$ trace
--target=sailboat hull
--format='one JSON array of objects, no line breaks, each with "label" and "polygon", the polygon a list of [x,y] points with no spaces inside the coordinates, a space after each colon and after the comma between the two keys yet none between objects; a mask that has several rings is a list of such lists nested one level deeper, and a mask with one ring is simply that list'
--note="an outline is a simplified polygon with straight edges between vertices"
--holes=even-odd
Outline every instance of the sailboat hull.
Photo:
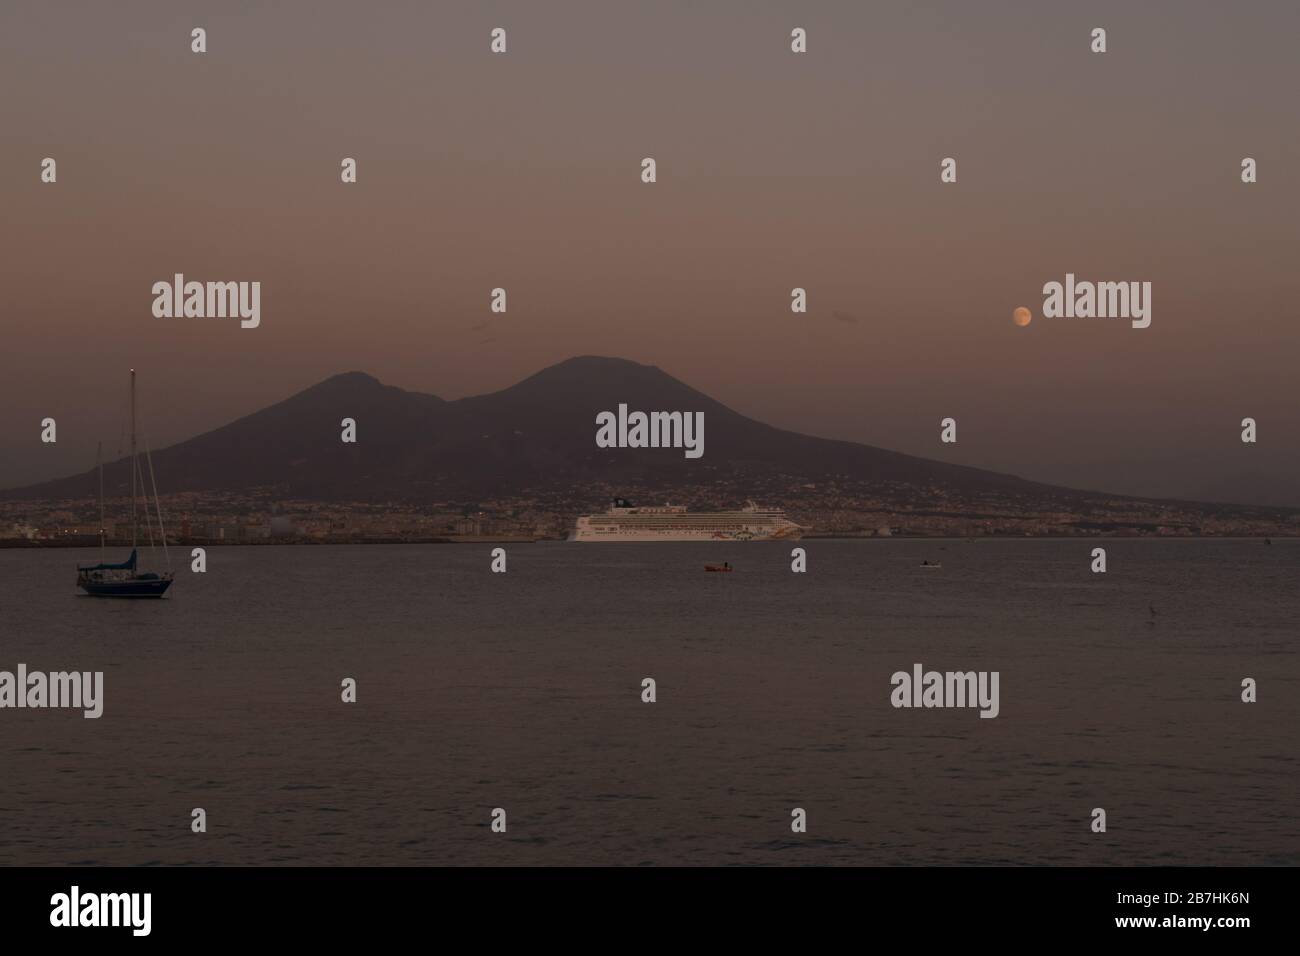
[{"label": "sailboat hull", "polygon": [[78,586],[90,596],[121,598],[162,598],[172,582],[172,578],[154,577],[153,578],[133,579],[114,581],[79,581]]}]

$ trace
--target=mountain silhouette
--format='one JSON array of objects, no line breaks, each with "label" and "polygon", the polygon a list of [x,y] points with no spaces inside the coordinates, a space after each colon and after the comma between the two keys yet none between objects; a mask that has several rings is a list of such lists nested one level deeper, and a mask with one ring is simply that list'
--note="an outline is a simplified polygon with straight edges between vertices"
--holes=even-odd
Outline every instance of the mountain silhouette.
[{"label": "mountain silhouette", "polygon": [[[856,443],[816,438],[772,427],[741,415],[657,368],[622,359],[587,356],[561,361],[501,391],[452,401],[388,386],[361,371],[336,375],[285,400],[212,431],[152,453],[154,471],[163,493],[232,491],[273,486],[282,496],[342,500],[426,500],[459,494],[473,497],[564,488],[591,482],[652,488],[657,484],[781,476],[814,481],[833,474],[862,481],[938,487],[973,494],[992,492],[1082,495],[1008,475],[924,459]],[[705,456],[688,460],[680,449],[601,449],[595,443],[597,413],[616,410],[621,402],[632,411],[705,412]],[[93,471],[5,492],[9,498],[81,498],[93,493],[98,483]],[[105,490],[112,495],[129,488],[130,474],[126,459],[105,465]],[[355,419],[357,442],[340,441],[342,419]]]}]

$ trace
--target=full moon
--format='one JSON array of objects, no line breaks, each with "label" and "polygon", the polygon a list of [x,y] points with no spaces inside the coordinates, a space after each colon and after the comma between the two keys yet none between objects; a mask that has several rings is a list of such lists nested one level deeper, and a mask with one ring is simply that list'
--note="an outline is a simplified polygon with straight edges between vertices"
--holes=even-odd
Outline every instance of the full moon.
[{"label": "full moon", "polygon": [[1024,307],[1017,307],[1013,313],[1013,322],[1018,326],[1023,327],[1029,325],[1032,320],[1032,314],[1028,308]]}]

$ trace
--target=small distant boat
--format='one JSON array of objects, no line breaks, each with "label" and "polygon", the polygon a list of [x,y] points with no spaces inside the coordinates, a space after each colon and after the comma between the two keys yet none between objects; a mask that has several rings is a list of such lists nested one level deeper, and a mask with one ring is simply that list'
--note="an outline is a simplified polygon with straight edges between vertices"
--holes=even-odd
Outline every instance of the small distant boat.
[{"label": "small distant boat", "polygon": [[[140,470],[136,448],[135,395],[135,370],[131,369],[131,478],[132,550],[127,560],[120,563],[106,563],[104,559],[105,537],[103,511],[103,474],[102,453],[99,457],[100,511],[100,562],[93,565],[78,565],[77,586],[90,596],[128,598],[161,598],[173,582],[173,573],[158,573],[138,570],[136,478],[140,478],[140,487],[144,490],[143,474]],[[153,485],[155,505],[158,511],[158,524],[163,547],[166,553],[166,542],[155,481]],[[145,491],[145,513],[151,547],[153,539],[148,513],[148,495]],[[151,481],[153,478],[153,469],[146,442],[146,453]]]},{"label": "small distant boat", "polygon": [[918,566],[923,569],[941,569],[942,565],[940,562],[932,563],[927,560],[922,560],[924,561]]},{"label": "small distant boat", "polygon": [[706,564],[703,569],[707,572],[717,572],[728,573],[734,570],[727,562],[722,564]]}]

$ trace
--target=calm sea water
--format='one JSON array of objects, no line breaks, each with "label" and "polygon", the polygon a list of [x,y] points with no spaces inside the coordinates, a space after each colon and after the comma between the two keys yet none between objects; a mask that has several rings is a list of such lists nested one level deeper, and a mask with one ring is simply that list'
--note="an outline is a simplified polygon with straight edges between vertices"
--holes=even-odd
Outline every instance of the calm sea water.
[{"label": "calm sea water", "polygon": [[[1107,541],[1109,573],[1089,573],[1091,541],[808,541],[809,573],[791,574],[789,547],[760,544],[509,545],[508,574],[489,574],[490,545],[210,548],[208,573],[192,575],[182,557],[169,601],[123,603],[76,596],[74,565],[91,551],[0,551],[0,668],[104,670],[106,713],[97,721],[66,711],[0,710],[0,864],[1300,864],[1300,541]],[[938,670],[999,670],[1001,716],[979,720],[976,710],[892,709],[889,676],[917,662]],[[487,826],[494,806],[507,809],[508,832],[496,835]],[[1240,680],[1258,679],[1259,703],[1240,703]],[[807,809],[808,834],[790,833],[791,808]],[[1090,833],[1091,808],[1107,809],[1108,833]],[[190,832],[191,808],[207,809],[208,833]],[[358,680],[358,703],[340,702],[342,678]],[[658,703],[640,702],[645,676],[658,681]],[[731,561],[732,575],[702,573],[710,561]],[[920,571],[920,560],[942,560],[942,571]]]}]

